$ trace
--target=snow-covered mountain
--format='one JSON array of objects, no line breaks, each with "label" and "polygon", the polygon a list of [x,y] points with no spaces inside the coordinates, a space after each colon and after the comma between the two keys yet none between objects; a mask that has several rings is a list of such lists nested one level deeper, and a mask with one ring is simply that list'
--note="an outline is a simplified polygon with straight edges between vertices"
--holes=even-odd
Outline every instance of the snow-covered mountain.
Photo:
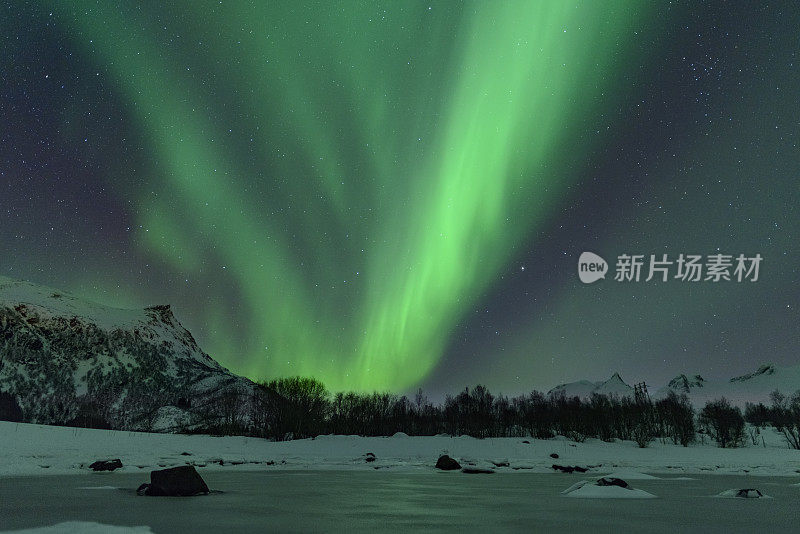
[{"label": "snow-covered mountain", "polygon": [[685,375],[680,375],[672,380],[664,387],[658,390],[653,397],[658,398],[665,396],[670,389],[680,393],[685,393],[696,407],[703,406],[707,401],[724,397],[733,403],[741,407],[747,402],[770,404],[770,394],[776,390],[788,395],[800,389],[800,365],[782,368],[770,364],[766,364],[761,366],[754,372],[725,381],[707,381],[698,375],[689,378]]},{"label": "snow-covered mountain", "polygon": [[0,390],[13,395],[21,407],[26,421],[53,424],[62,424],[81,421],[124,429],[167,430],[174,425],[189,426],[220,404],[215,397],[233,391],[246,396],[253,388],[249,380],[232,374],[201,350],[189,331],[181,326],[167,304],[135,310],[117,309],[84,300],[65,292],[0,276]]},{"label": "snow-covered mountain", "polygon": [[[665,397],[669,391],[687,395],[691,402],[699,409],[708,401],[724,397],[734,404],[743,408],[747,402],[770,404],[770,394],[777,390],[784,394],[789,395],[800,389],[800,365],[782,368],[766,363],[751,373],[721,381],[708,381],[698,374],[692,375],[681,374],[669,381],[667,385],[655,390],[649,389],[654,400]],[[549,394],[559,394],[562,390],[567,397],[576,396],[587,400],[593,393],[622,396],[634,396],[633,388],[622,380],[617,372],[609,380],[597,382],[583,380],[560,385],[550,390]]]},{"label": "snow-covered mountain", "polygon": [[705,387],[705,381],[701,375],[697,374],[691,377],[684,374],[681,374],[674,378],[667,384],[666,388],[670,389],[678,393],[682,393],[689,394],[693,389]]},{"label": "snow-covered mountain", "polygon": [[607,381],[593,382],[584,380],[558,385],[549,391],[548,395],[564,393],[567,398],[578,396],[583,399],[587,399],[594,393],[610,396],[633,396],[634,392],[633,388],[622,380],[618,373],[614,373]]}]

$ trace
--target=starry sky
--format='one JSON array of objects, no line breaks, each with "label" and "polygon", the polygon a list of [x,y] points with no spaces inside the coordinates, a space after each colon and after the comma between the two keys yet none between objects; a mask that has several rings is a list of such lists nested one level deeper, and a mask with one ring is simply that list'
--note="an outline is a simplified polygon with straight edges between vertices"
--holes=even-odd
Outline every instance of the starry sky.
[{"label": "starry sky", "polygon": [[[510,395],[577,379],[602,380],[618,370],[626,380],[660,385],[679,373],[699,373],[713,380],[753,371],[759,364],[800,365],[800,216],[800,105],[800,8],[796,3],[638,2],[194,1],[190,2],[2,1],[0,14],[0,274],[62,288],[96,301],[127,308],[167,302],[208,353],[233,371],[257,379],[301,374],[318,377],[332,389],[408,391],[421,387],[435,395],[480,383]],[[681,254],[762,256],[758,281],[688,281],[673,278],[645,281],[650,254],[674,261]],[[590,285],[577,279],[578,256],[588,250],[608,261],[610,275]],[[612,273],[620,254],[645,256],[642,280],[617,282]]]}]

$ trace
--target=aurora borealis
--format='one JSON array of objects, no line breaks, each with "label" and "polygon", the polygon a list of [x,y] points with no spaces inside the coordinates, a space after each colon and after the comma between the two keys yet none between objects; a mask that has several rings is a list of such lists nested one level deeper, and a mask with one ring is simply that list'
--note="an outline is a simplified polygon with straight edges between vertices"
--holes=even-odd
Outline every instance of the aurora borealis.
[{"label": "aurora borealis", "polygon": [[[685,371],[726,377],[768,361],[783,365],[799,364],[797,204],[800,200],[798,7],[760,5],[741,12],[692,3],[656,7],[648,2],[168,2],[38,2],[5,2],[2,13],[2,145],[0,149],[0,245],[5,252],[1,274],[56,286],[107,303],[133,307],[167,301],[209,354],[230,369],[255,379],[299,374],[318,377],[332,389],[452,391],[477,382],[511,393],[573,379],[606,377],[612,373],[658,382]],[[617,284],[610,279],[585,287],[576,280],[575,261],[585,249],[609,259],[621,253],[714,253],[719,250],[764,256],[760,281],[750,285]]]}]

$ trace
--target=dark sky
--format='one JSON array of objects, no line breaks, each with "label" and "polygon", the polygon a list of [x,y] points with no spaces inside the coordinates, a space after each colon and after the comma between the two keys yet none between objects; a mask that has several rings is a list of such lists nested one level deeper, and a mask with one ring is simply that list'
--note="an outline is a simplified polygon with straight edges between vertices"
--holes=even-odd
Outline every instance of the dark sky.
[{"label": "dark sky", "polygon": [[[715,380],[751,371],[761,364],[800,365],[799,299],[800,105],[800,8],[796,3],[710,2],[440,2],[219,2],[3,2],[0,9],[0,274],[55,286],[109,305],[132,307],[168,302],[209,353],[228,368],[256,379],[297,374],[317,376],[333,389],[384,389],[405,392],[420,386],[435,395],[478,383],[511,394],[582,378],[600,380],[619,370],[625,380],[661,385],[678,373],[698,373]],[[698,282],[680,280],[673,262],[666,281],[646,280],[651,255],[671,261],[697,254],[704,269]],[[584,250],[598,254],[610,264],[607,278],[585,285],[578,279],[578,258]],[[641,281],[615,281],[616,260],[622,254],[644,256]],[[707,263],[714,254],[731,255],[730,280],[706,281]],[[734,270],[737,256],[762,257],[758,279],[737,281]]]}]

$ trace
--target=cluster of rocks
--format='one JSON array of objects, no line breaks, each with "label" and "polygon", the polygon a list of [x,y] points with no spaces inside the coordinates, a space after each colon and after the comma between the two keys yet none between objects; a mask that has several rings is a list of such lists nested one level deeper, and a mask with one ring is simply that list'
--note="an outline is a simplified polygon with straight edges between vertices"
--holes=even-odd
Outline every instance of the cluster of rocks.
[{"label": "cluster of rocks", "polygon": [[[211,490],[192,464],[164,469],[151,471],[150,482],[141,484],[136,491],[139,496],[171,496],[184,497],[202,495],[208,495]],[[494,469],[477,466],[471,462],[462,467],[460,463],[448,455],[440,455],[434,468],[446,471],[460,470],[466,474],[494,474]],[[719,497],[731,497],[747,499],[762,498],[771,498],[755,488],[735,489],[720,493]],[[88,467],[96,472],[114,471],[123,467],[120,458],[94,461]],[[634,490],[625,480],[614,477],[600,477],[592,485],[602,487],[617,487],[628,490]],[[588,468],[577,466],[564,466],[553,464],[552,469],[567,473],[577,472],[586,473]],[[576,484],[561,493],[576,492],[591,482],[584,481]],[[491,461],[495,467],[509,467],[508,459]],[[365,453],[365,461],[369,463],[376,460],[375,453]],[[652,495],[636,490],[652,498]],[[191,453],[182,453],[187,456]]]}]

